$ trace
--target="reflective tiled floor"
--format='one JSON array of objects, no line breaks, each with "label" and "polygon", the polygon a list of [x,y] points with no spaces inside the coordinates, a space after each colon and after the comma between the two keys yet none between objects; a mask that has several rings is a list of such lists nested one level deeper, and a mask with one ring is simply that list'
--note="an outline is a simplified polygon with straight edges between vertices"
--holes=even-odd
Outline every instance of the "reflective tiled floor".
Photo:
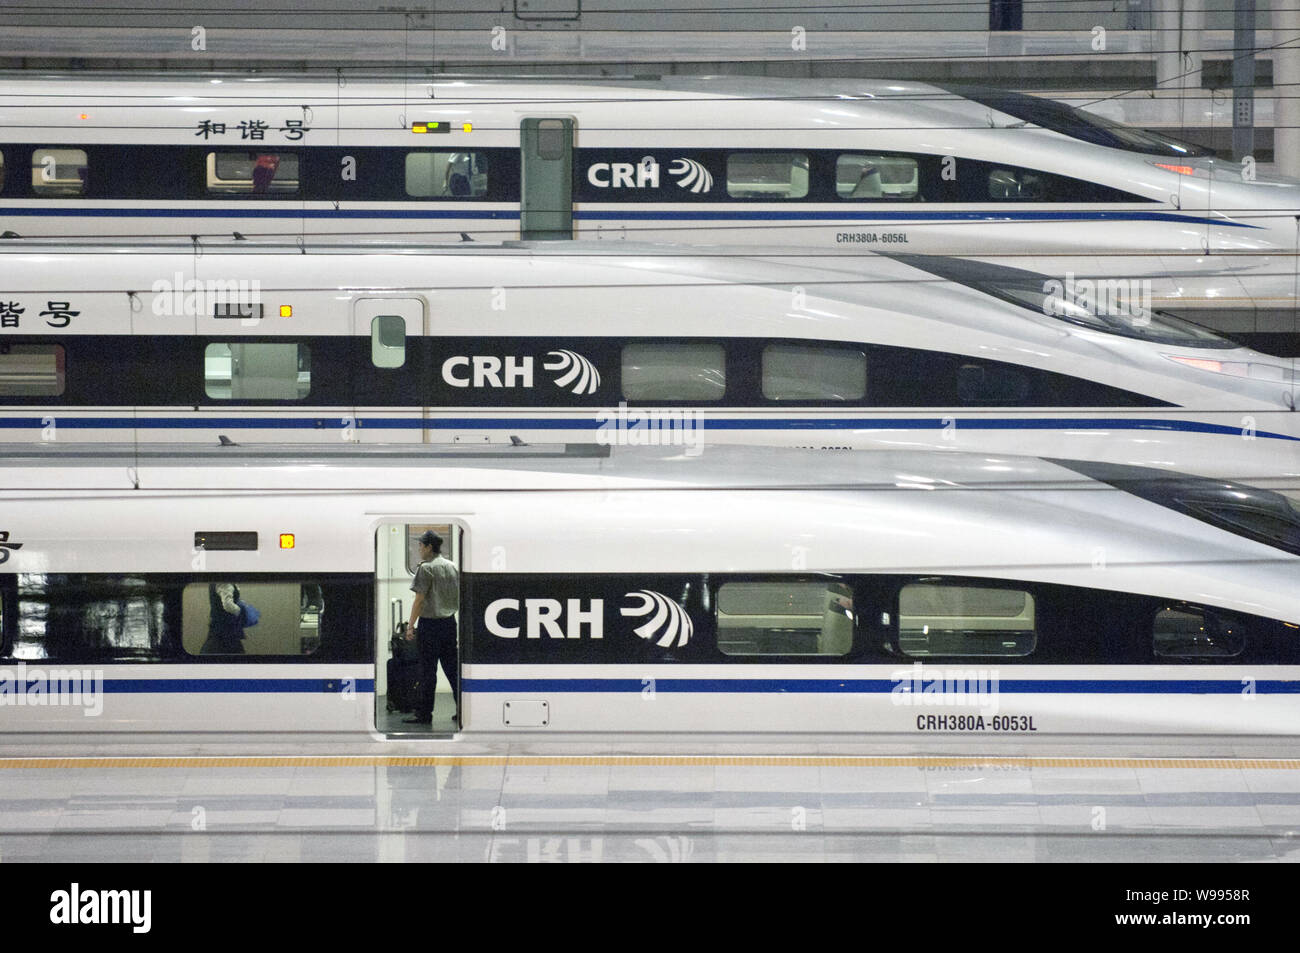
[{"label": "reflective tiled floor", "polygon": [[1300,757],[1287,745],[1270,742],[1202,747],[1136,740],[961,757],[913,751],[904,753],[812,740],[772,745],[696,744],[687,752],[668,744],[524,744],[509,742],[374,743],[272,742],[236,747],[226,744],[43,745],[44,761],[29,747],[5,745],[0,762],[0,860],[262,860],[687,861],[783,859],[944,861],[949,860],[1053,861],[1196,860],[1285,861],[1300,859]]},{"label": "reflective tiled floor", "polygon": [[909,862],[1112,863],[1145,862],[1252,863],[1300,861],[1300,850],[1293,840],[1282,838],[1199,836],[1192,839],[1148,836],[1089,840],[1052,834],[934,835],[789,833],[760,836],[749,834],[702,834],[610,833],[598,835],[446,834],[409,831],[393,832],[299,832],[79,835],[14,835],[0,837],[0,859],[4,862],[495,862],[551,863],[598,862]]}]

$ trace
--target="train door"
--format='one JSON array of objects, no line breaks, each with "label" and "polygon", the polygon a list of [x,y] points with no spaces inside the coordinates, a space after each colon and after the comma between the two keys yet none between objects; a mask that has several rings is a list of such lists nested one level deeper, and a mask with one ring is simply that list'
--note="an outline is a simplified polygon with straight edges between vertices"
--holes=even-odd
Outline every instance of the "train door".
[{"label": "train door", "polygon": [[[376,630],[377,634],[375,688],[377,731],[386,734],[447,736],[459,729],[453,721],[456,706],[446,668],[446,657],[437,671],[432,723],[407,722],[416,717],[424,682],[430,676],[422,669],[418,643],[415,639],[407,640],[397,635],[398,626],[409,619],[415,595],[410,586],[420,561],[419,539],[428,529],[438,533],[444,540],[442,552],[455,566],[459,575],[463,568],[464,529],[456,523],[435,518],[416,521],[392,521],[381,524],[376,535]],[[452,668],[455,676],[459,676],[461,613],[455,614],[457,638]],[[463,725],[470,715],[466,707],[461,713]]]},{"label": "train door", "polygon": [[573,236],[572,174],[575,122],[573,118],[526,118],[521,121],[521,238],[525,240],[544,240],[569,239]]},{"label": "train door", "polygon": [[354,353],[360,354],[353,375],[353,412],[351,420],[344,418],[342,436],[345,441],[373,443],[410,443],[427,442],[424,350],[422,342],[427,333],[428,306],[425,300],[417,297],[366,296],[355,299],[353,305]]}]

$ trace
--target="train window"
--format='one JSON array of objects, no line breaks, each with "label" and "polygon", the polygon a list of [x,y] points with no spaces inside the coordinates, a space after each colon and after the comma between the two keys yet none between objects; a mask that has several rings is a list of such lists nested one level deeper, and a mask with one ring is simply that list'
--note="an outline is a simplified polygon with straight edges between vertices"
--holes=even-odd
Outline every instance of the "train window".
[{"label": "train window", "polygon": [[16,625],[11,653],[14,658],[29,660],[69,660],[114,657],[145,657],[159,655],[169,632],[163,588],[145,577],[78,574],[19,573],[16,591]]},{"label": "train window", "polygon": [[1040,315],[1049,316],[1098,331],[1154,342],[1201,348],[1233,348],[1239,345],[1197,325],[1166,312],[1150,308],[1136,282],[1116,279],[1078,279],[1069,275],[1065,281],[1040,273],[981,262],[928,255],[898,255],[893,257],[909,265],[982,292]]},{"label": "train window", "polygon": [[1239,488],[1229,491],[1223,484],[1219,484],[1215,495],[1189,493],[1179,498],[1177,508],[1186,514],[1232,533],[1264,543],[1294,554],[1300,554],[1300,505],[1286,495],[1253,488],[1246,492]]},{"label": "train window", "polygon": [[209,152],[206,161],[206,186],[209,194],[226,195],[254,195],[296,193],[299,189],[299,157],[292,153],[239,152]]},{"label": "train window", "polygon": [[815,400],[848,401],[863,399],[866,392],[867,373],[866,356],[861,350],[836,346],[774,344],[765,348],[762,355],[762,391],[764,398],[772,400]]},{"label": "train window", "polygon": [[1020,169],[994,168],[988,173],[988,198],[997,201],[1028,201],[1039,202],[1048,200],[1048,191],[1046,179],[1042,174]]},{"label": "train window", "polygon": [[406,328],[405,319],[400,315],[378,315],[372,319],[371,328],[372,363],[377,368],[399,368],[404,365],[406,354]]},{"label": "train window", "polygon": [[63,345],[29,345],[0,343],[0,396],[62,396],[65,388],[65,354]]},{"label": "train window", "polygon": [[868,154],[843,154],[836,159],[836,192],[841,199],[899,201],[916,200],[919,195],[918,163],[911,157]]},{"label": "train window", "polygon": [[727,190],[730,197],[745,199],[792,199],[807,197],[809,185],[809,160],[805,153],[733,153],[727,156]]},{"label": "train window", "polygon": [[1026,94],[984,87],[957,86],[947,87],[950,91],[1026,122],[1085,142],[1152,155],[1182,157],[1214,155],[1211,150],[1179,141],[1161,134],[1125,125],[1087,110],[1056,101]]},{"label": "train window", "polygon": [[560,119],[541,119],[536,121],[537,137],[537,156],[544,160],[559,160],[564,159],[568,151],[570,140],[569,131],[570,123]]},{"label": "train window", "polygon": [[928,582],[904,585],[899,594],[899,649],[908,656],[1026,656],[1036,647],[1035,598],[1026,591],[993,587],[958,585]]},{"label": "train window", "polygon": [[406,571],[413,575],[420,563],[420,538],[425,531],[432,530],[440,535],[445,540],[440,553],[450,559],[456,559],[452,542],[452,527],[448,524],[408,524],[406,528],[407,546],[407,554]]},{"label": "train window", "polygon": [[990,202],[1112,203],[1117,202],[1149,202],[1153,200],[1138,195],[1080,179],[1021,168],[1000,166],[979,162],[973,166],[982,171],[962,179],[959,188],[962,201]]},{"label": "train window", "polygon": [[1291,495],[1242,483],[1208,479],[1188,474],[1135,466],[1060,459],[1062,465],[1121,490],[1201,521],[1222,530],[1300,556],[1300,502]]},{"label": "train window", "polygon": [[624,398],[631,400],[653,401],[657,400],[712,401],[720,400],[725,394],[725,352],[721,344],[688,341],[684,342],[650,342],[625,345],[622,352],[622,386]]},{"label": "train window", "polygon": [[1176,658],[1214,658],[1239,656],[1245,648],[1246,628],[1244,622],[1222,613],[1193,606],[1180,606],[1161,609],[1154,617],[1153,648],[1155,657]]},{"label": "train window", "polygon": [[226,400],[298,400],[307,397],[311,388],[310,348],[302,343],[211,343],[204,350],[204,388],[208,398]]},{"label": "train window", "polygon": [[959,400],[966,405],[979,405],[1007,406],[1020,404],[1028,398],[1030,387],[1028,376],[1017,368],[1005,366],[974,364],[961,364],[958,373],[957,387]]},{"label": "train window", "polygon": [[231,578],[210,582],[191,583],[184,588],[182,599],[182,646],[189,655],[256,655],[303,656],[315,654],[320,647],[322,627],[329,612],[321,585],[310,582],[254,582]]},{"label": "train window", "polygon": [[408,152],[405,161],[405,189],[408,196],[419,198],[476,198],[487,194],[488,175],[486,154],[477,152]]},{"label": "train window", "polygon": [[716,603],[717,637],[719,650],[728,655],[802,655],[845,656],[852,650],[854,627],[854,609],[851,589],[845,583],[832,579],[771,582],[729,582],[719,586]]},{"label": "train window", "polygon": [[84,150],[65,148],[43,148],[34,150],[32,156],[32,190],[35,195],[59,198],[85,195],[88,170],[87,155]]}]

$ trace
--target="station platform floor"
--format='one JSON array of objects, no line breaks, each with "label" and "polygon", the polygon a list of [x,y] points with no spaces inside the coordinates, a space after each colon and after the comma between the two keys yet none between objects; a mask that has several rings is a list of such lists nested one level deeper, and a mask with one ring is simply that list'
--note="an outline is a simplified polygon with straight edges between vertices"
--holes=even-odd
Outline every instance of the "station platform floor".
[{"label": "station platform floor", "polygon": [[243,741],[168,736],[122,743],[65,739],[0,743],[0,861],[621,861],[672,862],[788,860],[1120,862],[1127,861],[1300,861],[1300,740],[1135,738],[985,745],[978,754],[940,742],[827,739],[640,739],[617,743],[595,738],[351,739],[295,736]]}]

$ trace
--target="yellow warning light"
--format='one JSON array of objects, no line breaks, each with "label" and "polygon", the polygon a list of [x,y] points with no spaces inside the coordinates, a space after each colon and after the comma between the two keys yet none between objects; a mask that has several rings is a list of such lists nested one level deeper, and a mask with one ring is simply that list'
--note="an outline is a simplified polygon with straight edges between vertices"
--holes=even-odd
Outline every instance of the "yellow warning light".
[{"label": "yellow warning light", "polygon": [[83,113],[79,114],[79,119],[82,120],[86,120],[90,118],[89,115],[90,114]]},{"label": "yellow warning light", "polygon": [[473,127],[471,122],[465,122],[462,126],[463,132],[467,133],[472,132]]},{"label": "yellow warning light", "polygon": [[412,133],[425,134],[429,132],[428,124],[424,123],[413,123],[411,129]]},{"label": "yellow warning light", "polygon": [[292,306],[288,305],[281,305],[279,308],[279,312],[280,316],[285,318],[292,317]]},{"label": "yellow warning light", "polygon": [[279,537],[281,549],[291,549],[295,548],[295,535],[282,533]]}]

